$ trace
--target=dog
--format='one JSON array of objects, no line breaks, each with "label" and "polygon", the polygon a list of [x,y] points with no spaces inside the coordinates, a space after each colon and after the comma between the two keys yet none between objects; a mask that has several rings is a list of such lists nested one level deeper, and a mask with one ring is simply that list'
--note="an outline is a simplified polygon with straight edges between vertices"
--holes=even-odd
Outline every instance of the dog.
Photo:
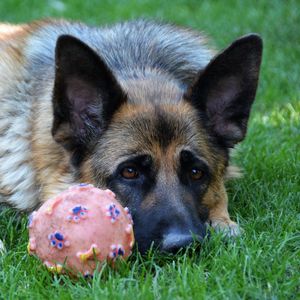
[{"label": "dog", "polygon": [[207,223],[217,229],[224,230],[230,235],[237,235],[240,231],[238,225],[230,219],[227,207],[228,203],[224,182],[231,172],[229,161],[231,149],[245,138],[250,111],[257,90],[262,53],[262,39],[256,34],[249,34],[236,40],[219,54],[208,47],[204,36],[193,30],[147,20],[128,21],[109,27],[91,27],[81,23],[62,20],[46,20],[23,25],[0,24],[0,201],[22,211],[31,211],[48,199],[72,185],[84,182],[112,190],[122,204],[128,206],[132,214],[136,239],[139,250],[144,253],[153,245],[166,252],[175,252],[191,243],[195,238],[201,240],[207,235]]}]

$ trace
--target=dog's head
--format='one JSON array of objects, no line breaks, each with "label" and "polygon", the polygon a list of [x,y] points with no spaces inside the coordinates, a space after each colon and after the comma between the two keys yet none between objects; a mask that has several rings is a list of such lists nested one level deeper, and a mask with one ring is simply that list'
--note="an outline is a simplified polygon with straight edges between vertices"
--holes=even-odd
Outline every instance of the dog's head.
[{"label": "dog's head", "polygon": [[250,110],[256,93],[262,48],[261,39],[255,35],[249,35],[238,40],[214,58],[205,69],[200,71],[188,89],[183,90],[173,81],[157,76],[139,79],[123,78],[119,82],[100,56],[81,41],[69,36],[61,36],[58,40],[56,50],[56,71],[53,98],[54,120],[52,131],[54,139],[69,152],[71,161],[79,180],[91,182],[100,187],[107,187],[114,191],[122,203],[130,208],[134,219],[136,240],[141,251],[147,250],[153,242],[166,251],[174,251],[191,242],[192,238],[202,239],[206,233],[205,224],[210,209],[222,198],[226,198],[223,181],[228,163],[228,150],[245,137]]}]

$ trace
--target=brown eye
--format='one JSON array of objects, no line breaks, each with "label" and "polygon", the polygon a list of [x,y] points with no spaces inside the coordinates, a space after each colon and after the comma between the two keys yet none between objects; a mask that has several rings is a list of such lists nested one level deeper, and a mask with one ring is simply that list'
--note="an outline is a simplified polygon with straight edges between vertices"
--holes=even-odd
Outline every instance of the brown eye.
[{"label": "brown eye", "polygon": [[126,167],[122,169],[121,173],[122,177],[126,178],[127,179],[136,179],[139,175],[139,174],[136,168],[129,166],[131,167]]},{"label": "brown eye", "polygon": [[199,180],[203,177],[204,173],[200,170],[196,168],[192,168],[190,174],[192,180],[197,181],[195,180]]}]

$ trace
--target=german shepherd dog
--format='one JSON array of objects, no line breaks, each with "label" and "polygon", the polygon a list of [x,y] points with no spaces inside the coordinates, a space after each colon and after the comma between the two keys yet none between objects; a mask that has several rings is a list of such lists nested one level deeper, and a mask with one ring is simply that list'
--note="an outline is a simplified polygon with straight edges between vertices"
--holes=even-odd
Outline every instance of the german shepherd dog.
[{"label": "german shepherd dog", "polygon": [[69,186],[82,182],[90,183],[101,188],[108,188],[115,192],[120,202],[131,210],[134,222],[135,235],[139,250],[144,253],[153,244],[163,251],[174,252],[191,243],[195,237],[201,240],[207,234],[206,223],[235,236],[239,231],[238,225],[230,219],[227,208],[227,196],[224,184],[226,177],[230,176],[229,151],[245,137],[250,110],[256,94],[262,53],[262,40],[257,34],[251,34],[238,39],[217,55],[206,46],[205,38],[200,34],[189,29],[143,20],[121,23],[111,27],[90,27],[80,23],[57,20],[51,20],[22,25],[0,24],[0,201],[24,211],[30,211]]}]

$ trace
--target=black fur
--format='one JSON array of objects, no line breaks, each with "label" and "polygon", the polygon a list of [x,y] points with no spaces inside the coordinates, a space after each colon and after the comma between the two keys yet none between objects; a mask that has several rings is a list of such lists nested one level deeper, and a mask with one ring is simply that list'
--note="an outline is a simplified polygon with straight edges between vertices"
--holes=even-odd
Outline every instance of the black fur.
[{"label": "black fur", "polygon": [[232,147],[246,136],[247,124],[251,107],[255,97],[257,86],[262,53],[262,39],[258,36],[253,34],[241,38],[237,40],[220,54],[216,56],[200,74],[185,96],[200,112],[202,118],[205,117],[208,121],[208,126],[220,143],[226,147]]},{"label": "black fur", "polygon": [[[53,102],[54,120],[52,129],[52,133],[58,142],[61,142],[66,149],[74,152],[73,158],[73,162],[79,163],[83,157],[86,149],[91,141],[100,136],[107,126],[110,119],[113,114],[126,100],[126,96],[117,82],[114,76],[100,56],[85,44],[72,36],[63,35],[58,38],[56,49],[56,65],[55,80],[53,96]],[[63,132],[62,125],[65,125],[65,132],[60,133],[60,129]]]}]

